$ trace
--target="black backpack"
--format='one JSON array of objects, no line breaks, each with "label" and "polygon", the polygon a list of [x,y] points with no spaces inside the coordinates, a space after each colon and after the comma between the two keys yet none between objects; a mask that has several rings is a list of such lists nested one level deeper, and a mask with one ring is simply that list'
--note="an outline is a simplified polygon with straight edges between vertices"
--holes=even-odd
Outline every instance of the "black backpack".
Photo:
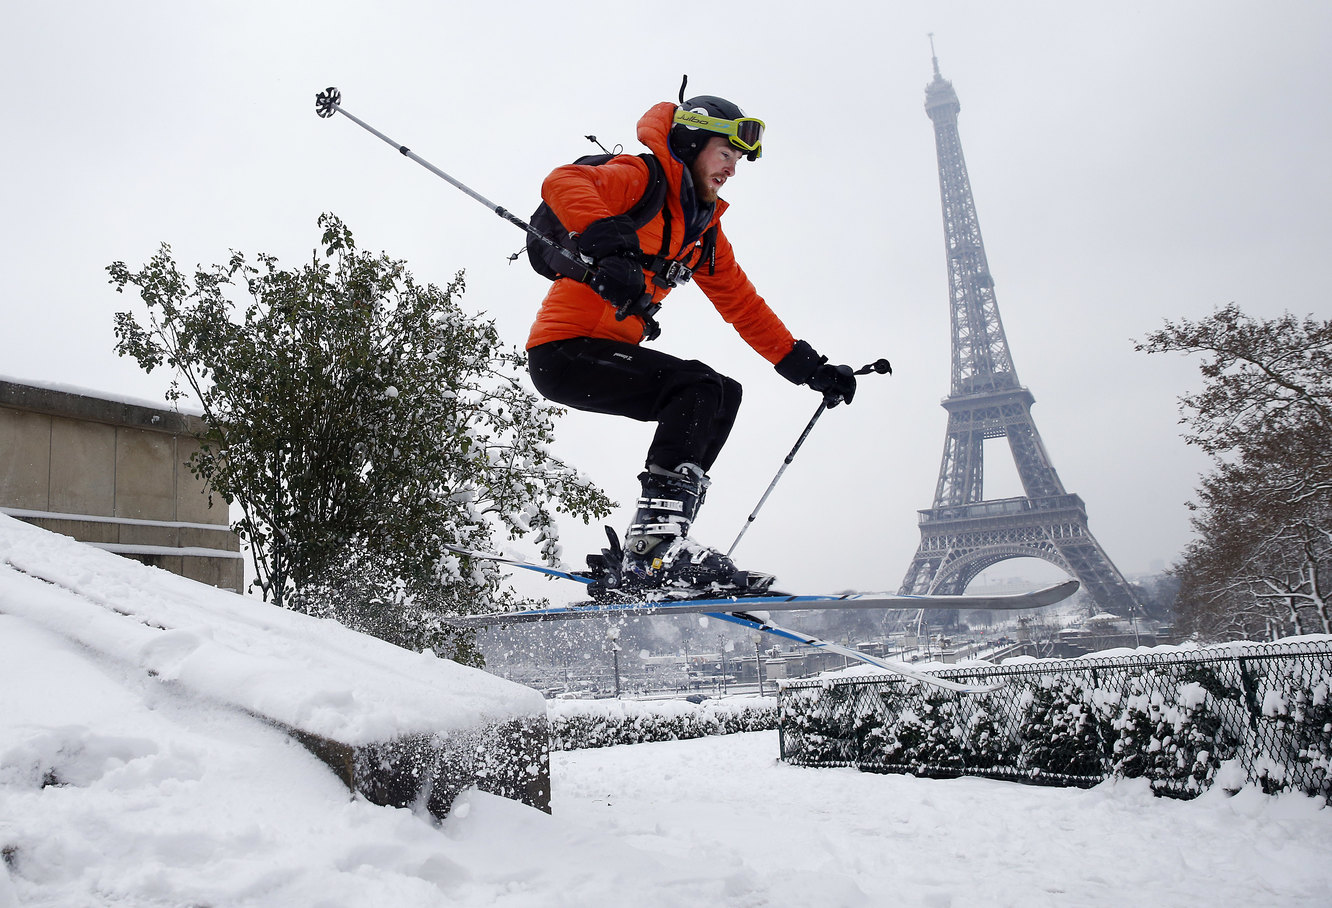
[{"label": "black backpack", "polygon": [[[638,155],[648,167],[649,179],[643,195],[625,214],[630,218],[635,229],[640,229],[657,215],[665,204],[667,184],[661,165],[652,153]],[[565,276],[581,280],[587,270],[577,268],[570,260],[539,238],[529,234],[526,243],[527,256],[532,267],[537,273],[552,281]],[[568,230],[544,201],[533,214],[529,222],[532,227],[577,257],[577,247]],[[580,165],[601,166],[619,155],[612,154],[597,154],[580,157],[572,163]]]}]

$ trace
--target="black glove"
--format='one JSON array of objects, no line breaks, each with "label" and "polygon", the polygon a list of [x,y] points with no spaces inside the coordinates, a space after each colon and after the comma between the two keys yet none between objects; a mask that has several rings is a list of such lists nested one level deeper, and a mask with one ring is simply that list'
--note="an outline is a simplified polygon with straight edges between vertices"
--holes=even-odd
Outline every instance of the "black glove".
[{"label": "black glove", "polygon": [[826,405],[831,408],[844,401],[849,405],[854,398],[857,381],[853,369],[847,365],[834,366],[824,362],[817,367],[807,383],[813,389],[823,393]]},{"label": "black glove", "polygon": [[636,253],[641,251],[637,234],[632,222],[627,216],[620,215],[604,218],[593,222],[574,239],[580,252],[596,262],[608,257],[622,255],[627,252]]},{"label": "black glove", "polygon": [[600,261],[591,276],[589,284],[599,295],[618,308],[639,303],[645,293],[645,279],[643,270],[640,264],[622,256],[611,256]]},{"label": "black glove", "polygon": [[795,384],[805,384],[824,394],[826,405],[831,408],[844,401],[849,404],[855,395],[856,379],[852,367],[829,365],[826,357],[820,356],[806,341],[798,340],[792,349],[775,367],[779,374]]}]

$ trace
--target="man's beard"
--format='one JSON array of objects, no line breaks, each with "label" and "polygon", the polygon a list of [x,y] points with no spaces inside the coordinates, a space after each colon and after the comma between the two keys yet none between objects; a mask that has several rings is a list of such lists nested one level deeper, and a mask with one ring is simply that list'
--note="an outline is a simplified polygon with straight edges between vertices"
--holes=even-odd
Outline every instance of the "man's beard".
[{"label": "man's beard", "polygon": [[714,204],[718,199],[718,190],[707,176],[699,173],[691,164],[690,171],[694,192],[697,199],[705,204]]}]

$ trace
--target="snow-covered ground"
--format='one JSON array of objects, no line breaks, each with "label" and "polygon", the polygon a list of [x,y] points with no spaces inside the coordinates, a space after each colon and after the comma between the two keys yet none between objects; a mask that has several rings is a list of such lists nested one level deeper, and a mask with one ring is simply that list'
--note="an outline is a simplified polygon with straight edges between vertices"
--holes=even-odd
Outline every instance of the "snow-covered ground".
[{"label": "snow-covered ground", "polygon": [[[0,875],[0,906],[427,906],[654,906],[1076,905],[1332,905],[1332,814],[1305,797],[1209,794],[1191,803],[1154,799],[1143,784],[1109,784],[1090,791],[1036,788],[980,779],[935,780],[789,767],[778,762],[776,732],[553,754],[553,816],[475,791],[464,795],[442,827],[406,810],[354,801],[321,763],[268,726],[108,672],[77,648],[12,618],[0,618],[0,683],[11,693],[21,682],[25,697],[6,696],[0,726],[0,836],[7,872]],[[40,787],[47,772],[63,784]]]},{"label": "snow-covered ground", "polygon": [[[237,679],[231,702],[320,709],[321,721],[357,727],[386,692],[353,677],[322,678],[317,648],[327,644],[343,665],[387,665],[383,646],[227,596],[212,618],[204,600],[220,594],[64,540],[42,540],[3,517],[0,535],[0,906],[318,906],[464,906],[711,906],[1020,905],[1332,905],[1332,811],[1305,797],[1210,793],[1191,803],[1153,799],[1144,783],[1108,784],[1091,791],[1044,789],[976,778],[942,781],[783,765],[774,732],[552,754],[553,815],[477,792],[464,794],[446,822],[352,798],[330,770],[280,731],[220,698],[221,679]],[[417,673],[449,680],[448,668],[414,655],[397,689],[402,714],[372,717],[390,729],[413,717],[448,717],[448,705]],[[141,620],[100,630],[96,618],[109,605]],[[485,702],[489,686],[469,680],[459,698]],[[59,578],[53,586],[6,566],[6,560]],[[499,691],[499,702],[521,705],[526,698]]]}]

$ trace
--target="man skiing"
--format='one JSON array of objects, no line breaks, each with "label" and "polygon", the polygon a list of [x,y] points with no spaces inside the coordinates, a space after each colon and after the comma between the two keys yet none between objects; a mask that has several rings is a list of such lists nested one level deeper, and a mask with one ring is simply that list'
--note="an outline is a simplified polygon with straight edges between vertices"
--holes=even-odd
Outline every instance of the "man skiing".
[{"label": "man skiing", "polygon": [[688,534],[710,483],[707,474],[726,441],[741,403],[741,384],[698,361],[686,361],[640,344],[657,336],[655,312],[672,287],[690,274],[724,319],[785,378],[823,393],[829,406],[852,401],[857,384],[851,367],[831,365],[803,340],[797,341],[757,292],[737,262],[719,222],[728,205],[717,194],[734,174],[740,158],[759,158],[764,125],[727,100],[707,94],[684,101],[658,103],[639,119],[636,136],[656,157],[666,184],[663,208],[640,227],[626,214],[651,186],[654,170],[638,155],[620,155],[598,166],[574,164],[559,167],[543,181],[542,196],[593,268],[587,283],[567,276],[555,280],[538,313],[527,343],[530,373],[536,389],[548,399],[573,408],[658,423],[640,479],[641,492],[619,564],[606,564],[611,585],[630,590],[668,588],[757,591],[771,583],[772,577],[739,571],[728,556],[693,541]]}]

